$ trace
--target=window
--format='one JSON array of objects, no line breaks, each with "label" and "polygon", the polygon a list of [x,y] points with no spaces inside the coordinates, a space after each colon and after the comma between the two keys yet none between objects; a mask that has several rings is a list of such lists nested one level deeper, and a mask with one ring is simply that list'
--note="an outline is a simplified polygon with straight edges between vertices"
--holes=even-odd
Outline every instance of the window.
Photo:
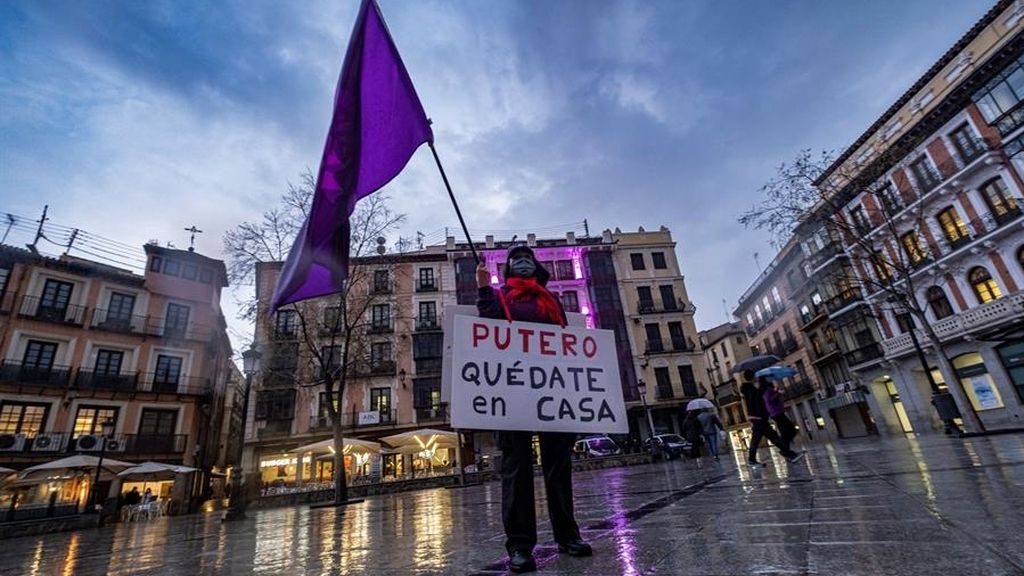
[{"label": "window", "polygon": [[424,301],[418,303],[419,313],[419,320],[420,326],[427,327],[435,327],[437,324],[436,302],[432,301]]},{"label": "window", "polygon": [[379,369],[385,367],[385,363],[389,363],[391,360],[391,342],[377,342],[371,344],[371,350],[370,361],[371,369]]},{"label": "window", "polygon": [[926,290],[926,298],[932,311],[937,319],[942,319],[954,314],[952,307],[946,295],[941,287],[933,285]]},{"label": "window", "polygon": [[419,290],[424,291],[436,290],[436,286],[434,272],[434,268],[420,268],[419,273],[418,286]]},{"label": "window", "polygon": [[673,349],[677,351],[689,351],[689,347],[682,324],[681,322],[668,322],[668,329]]},{"label": "window", "polygon": [[997,120],[1016,106],[1024,97],[1024,70],[1019,62],[1014,62],[974,95],[974,99],[986,121],[992,124]]},{"label": "window", "polygon": [[641,313],[653,311],[654,309],[654,303],[651,288],[646,286],[638,286],[637,291],[640,310]]},{"label": "window", "polygon": [[160,391],[177,391],[182,365],[182,358],[160,354],[157,358],[156,370],[153,385],[155,390]]},{"label": "window", "polygon": [[985,268],[980,266],[972,269],[968,275],[968,280],[980,304],[986,303],[1002,297],[1000,288]]},{"label": "window", "polygon": [[662,252],[655,252],[651,253],[653,266],[656,269],[667,269],[667,265],[664,253]]},{"label": "window", "polygon": [[343,326],[341,311],[341,307],[337,306],[329,306],[324,308],[323,315],[323,326],[326,331],[332,333],[338,332]]},{"label": "window", "polygon": [[324,346],[321,350],[321,360],[324,365],[325,369],[329,369],[339,367],[341,366],[341,356],[343,351],[342,346],[335,345],[333,346]]},{"label": "window", "polygon": [[863,234],[867,233],[873,228],[865,214],[862,206],[859,205],[850,210],[849,215],[857,231]]},{"label": "window", "polygon": [[43,292],[36,315],[54,320],[63,321],[66,317],[71,295],[73,288],[73,284],[67,282],[50,279],[46,279]]},{"label": "window", "polygon": [[370,410],[379,412],[381,416],[381,422],[390,422],[391,412],[391,388],[371,388],[370,393]]},{"label": "window", "polygon": [[660,352],[664,351],[659,324],[655,323],[645,324],[645,331],[647,338],[647,350],[651,352]]},{"label": "window", "polygon": [[[417,417],[422,418],[436,416],[436,412],[441,406],[441,396],[440,379],[436,377],[429,378],[418,378],[414,380],[414,405],[418,412]],[[432,415],[431,411],[435,411]]]},{"label": "window", "polygon": [[560,296],[561,302],[566,312],[579,312],[580,310],[577,290],[566,290]]},{"label": "window", "polygon": [[659,288],[664,310],[674,310],[678,309],[677,301],[674,292],[674,287],[671,285],[661,285]]},{"label": "window", "polygon": [[185,263],[182,269],[182,278],[189,280],[196,280],[198,275],[198,268],[195,264]]},{"label": "window", "polygon": [[288,338],[293,337],[297,334],[298,316],[297,311],[293,310],[280,310],[275,314],[274,335],[278,337],[284,337]]},{"label": "window", "polygon": [[575,280],[575,273],[572,260],[559,260],[555,262],[555,277],[559,280]]},{"label": "window", "polygon": [[1006,187],[1002,179],[997,177],[982,186],[981,193],[990,211],[997,220],[1019,213],[1019,209],[1015,200],[1008,192]]},{"label": "window", "polygon": [[913,266],[920,263],[926,258],[922,250],[916,232],[912,231],[900,236],[900,242],[907,257]]},{"label": "window", "polygon": [[[319,396],[317,416],[321,419],[326,419],[329,415],[327,395],[326,392],[320,392]],[[340,405],[340,395],[338,391],[334,391],[334,410],[336,414],[341,412]]]},{"label": "window", "polygon": [[923,155],[912,163],[911,162],[910,168],[916,180],[920,192],[924,193],[933,189],[940,183],[941,179],[933,166],[927,156]]},{"label": "window", "polygon": [[74,436],[89,435],[97,435],[102,433],[101,425],[106,421],[110,420],[116,423],[118,415],[118,407],[79,406],[74,423]]},{"label": "window", "polygon": [[96,362],[94,367],[96,375],[116,375],[120,374],[124,353],[121,351],[101,349],[97,352]]},{"label": "window", "polygon": [[270,390],[261,390],[257,392],[255,408],[255,418],[258,420],[267,420],[284,421],[294,419],[295,403],[295,397],[296,391],[293,389],[272,389]]},{"label": "window", "polygon": [[24,434],[31,437],[42,431],[45,425],[49,408],[48,404],[29,403],[8,401],[2,401],[0,405],[0,433],[7,434]]},{"label": "window", "polygon": [[184,337],[188,327],[190,309],[188,306],[172,303],[168,303],[164,335],[171,337]]},{"label": "window", "polygon": [[697,385],[693,372],[692,366],[688,365],[680,365],[678,368],[684,396],[689,397],[695,397],[699,396],[699,393]]},{"label": "window", "polygon": [[156,272],[160,272],[162,268],[163,260],[160,256],[153,256],[150,262],[149,271]]},{"label": "window", "polygon": [[206,268],[200,269],[199,278],[200,282],[209,284],[212,283],[213,278],[213,274],[211,270]]},{"label": "window", "polygon": [[996,348],[1001,361],[1017,391],[1020,399],[1024,402],[1024,340],[1011,341]]},{"label": "window", "polygon": [[175,435],[178,411],[171,409],[161,409],[143,408],[137,433],[141,436],[151,436],[164,437]]},{"label": "window", "polygon": [[633,270],[645,270],[645,265],[644,258],[642,253],[630,253],[631,265]]},{"label": "window", "polygon": [[672,398],[673,394],[669,369],[666,367],[656,367],[654,371],[656,383],[656,398]]},{"label": "window", "polygon": [[762,303],[764,311],[766,317],[771,318],[773,311],[769,298],[766,294],[762,299]]},{"label": "window", "polygon": [[180,265],[176,260],[171,260],[169,259],[165,261],[163,269],[163,273],[168,275],[175,276],[179,275]]},{"label": "window", "polygon": [[884,187],[879,190],[877,194],[886,213],[892,216],[899,212],[903,207],[902,199],[893,186],[887,183]]},{"label": "window", "polygon": [[964,241],[970,238],[967,228],[954,207],[950,206],[936,216],[945,237],[952,247],[957,247]]},{"label": "window", "polygon": [[23,367],[45,370],[49,370],[53,368],[55,356],[58,346],[56,343],[46,342],[35,340],[29,340],[26,349],[23,359]]},{"label": "window", "polygon": [[898,328],[901,334],[909,333],[912,329],[916,328],[913,318],[909,313],[904,312],[902,313],[896,314],[895,318],[897,323]]},{"label": "window", "polygon": [[0,296],[2,296],[5,292],[7,284],[9,280],[11,269],[6,267],[0,267]]},{"label": "window", "polygon": [[949,136],[955,148],[960,159],[965,165],[969,163],[983,152],[983,146],[968,123],[965,122],[952,132]]},{"label": "window", "polygon": [[390,327],[390,304],[379,304],[377,305],[373,305],[371,311],[371,324],[373,329],[385,329]]},{"label": "window", "polygon": [[385,292],[389,291],[389,276],[387,270],[374,270],[373,292]]},{"label": "window", "polygon": [[773,287],[771,291],[774,302],[777,310],[782,310],[783,304],[780,293],[777,287]]},{"label": "window", "polygon": [[125,323],[129,322],[134,311],[135,295],[116,292],[112,292],[110,298],[106,318],[108,322],[116,322]]}]

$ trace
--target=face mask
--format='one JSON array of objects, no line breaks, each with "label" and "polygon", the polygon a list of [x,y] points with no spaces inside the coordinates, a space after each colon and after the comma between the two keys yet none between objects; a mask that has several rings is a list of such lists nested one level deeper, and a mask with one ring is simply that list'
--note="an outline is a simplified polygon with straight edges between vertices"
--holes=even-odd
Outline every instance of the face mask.
[{"label": "face mask", "polygon": [[510,261],[509,266],[513,275],[517,277],[524,278],[532,277],[536,269],[534,261],[528,256],[517,256]]}]

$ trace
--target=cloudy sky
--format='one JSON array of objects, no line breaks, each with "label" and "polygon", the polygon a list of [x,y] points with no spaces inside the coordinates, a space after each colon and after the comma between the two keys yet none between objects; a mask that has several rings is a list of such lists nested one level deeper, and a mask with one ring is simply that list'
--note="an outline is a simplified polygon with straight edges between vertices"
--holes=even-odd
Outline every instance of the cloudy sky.
[{"label": "cloudy sky", "polygon": [[[947,0],[745,0],[522,0],[378,0],[434,128],[436,144],[473,232],[579,230],[585,218],[594,234],[605,228],[670,227],[702,329],[724,321],[723,297],[731,307],[757,273],[753,253],[765,264],[773,254],[763,234],[742,229],[735,218],[756,200],[758,187],[801,148],[838,148],[852,141],[992,5],[987,1]],[[52,222],[136,246],[154,238],[186,248],[190,224],[202,228],[197,250],[219,257],[224,231],[272,206],[288,183],[319,162],[339,68],[358,6],[356,0],[90,1],[6,0],[0,6],[0,211],[35,218],[48,203]],[[458,225],[427,148],[420,149],[405,172],[388,187],[396,209],[409,217],[402,233],[442,241],[445,226]]]}]

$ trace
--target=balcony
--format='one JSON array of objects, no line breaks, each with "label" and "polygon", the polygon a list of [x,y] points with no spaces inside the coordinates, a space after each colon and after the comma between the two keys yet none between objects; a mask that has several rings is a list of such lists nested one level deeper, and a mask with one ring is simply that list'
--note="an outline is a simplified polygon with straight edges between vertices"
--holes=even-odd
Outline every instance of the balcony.
[{"label": "balcony", "polygon": [[792,400],[814,393],[814,387],[810,381],[803,379],[796,379],[793,383],[784,387],[786,400]]},{"label": "balcony", "polygon": [[28,318],[60,324],[82,325],[87,307],[67,304],[61,305],[56,305],[52,303],[44,303],[39,296],[23,296],[19,310],[19,315],[24,318]]},{"label": "balcony", "polygon": [[441,330],[441,325],[439,317],[436,315],[432,315],[428,316],[421,316],[416,318],[415,327],[415,331],[430,331]]},{"label": "balcony", "polygon": [[133,391],[137,389],[137,380],[138,376],[137,372],[117,373],[99,372],[91,370],[87,370],[79,369],[74,381],[74,387],[80,390],[92,389],[97,390],[126,391]]},{"label": "balcony", "polygon": [[815,349],[813,351],[813,363],[816,364],[841,352],[839,345],[835,341],[831,342],[825,342]]},{"label": "balcony", "polygon": [[438,282],[433,278],[417,278],[415,285],[415,292],[435,292],[439,290]]},{"label": "balcony", "polygon": [[183,454],[186,449],[188,436],[181,434],[172,435],[154,434],[125,434],[124,439],[124,452],[130,454]]},{"label": "balcony", "polygon": [[184,395],[204,396],[212,393],[212,385],[210,379],[201,377],[185,376],[176,376],[160,373],[140,373],[138,380],[139,384],[138,391],[143,392],[164,393]]},{"label": "balcony", "polygon": [[883,350],[881,344],[873,341],[872,343],[862,346],[846,353],[845,356],[851,367],[867,363],[880,358],[884,356]]},{"label": "balcony", "polygon": [[811,267],[816,270],[834,258],[844,254],[844,249],[839,241],[834,240],[826,244],[822,249],[810,256]]},{"label": "balcony", "polygon": [[842,309],[862,299],[860,291],[855,289],[854,289],[844,291],[837,295],[830,298],[825,302],[825,306],[829,313],[833,314]]},{"label": "balcony", "polygon": [[997,226],[1001,226],[1012,222],[1021,217],[1022,213],[1021,208],[1015,204],[1013,207],[1000,214],[992,214],[992,218]]},{"label": "balcony", "polygon": [[270,338],[275,341],[292,341],[298,339],[298,332],[297,328],[293,327],[291,328],[273,328],[270,332]]},{"label": "balcony", "polygon": [[373,283],[371,284],[370,293],[374,295],[378,295],[391,294],[393,291],[393,283],[389,280],[380,281],[375,279]]},{"label": "balcony", "polygon": [[265,421],[265,425],[257,429],[257,435],[259,439],[263,439],[284,438],[292,436],[292,427],[293,419],[289,418],[290,419],[270,420]]},{"label": "balcony", "polygon": [[333,429],[328,415],[324,415],[322,416],[311,416],[310,420],[309,429],[311,433],[330,431]]},{"label": "balcony", "polygon": [[52,366],[48,367],[31,365],[24,365],[21,361],[3,360],[0,363],[0,382],[18,384],[28,384],[46,387],[59,388],[64,388],[68,385],[71,368],[66,366]]},{"label": "balcony", "polygon": [[417,424],[430,423],[438,423],[447,422],[449,418],[448,407],[448,403],[440,403],[440,404],[429,406],[415,407]]},{"label": "balcony", "polygon": [[[932,327],[940,341],[945,342],[980,331],[1018,320],[1024,312],[1024,291],[1019,291],[1002,298],[970,309],[964,312],[941,319],[932,323]],[[899,356],[913,351],[912,337],[908,332],[883,341],[882,345],[885,355],[892,357]],[[924,336],[919,333],[918,339],[924,346]]]},{"label": "balcony", "polygon": [[368,371],[369,375],[394,375],[396,372],[396,363],[392,360],[377,360],[369,362]]},{"label": "balcony", "polygon": [[659,385],[655,387],[655,400],[661,400],[672,399],[675,397],[674,392],[670,385],[667,386]]},{"label": "balcony", "polygon": [[733,386],[729,385],[727,386],[723,386],[716,389],[715,394],[718,403],[723,406],[729,404],[740,401],[740,399]]},{"label": "balcony", "polygon": [[687,304],[680,299],[679,301],[664,301],[660,307],[652,300],[639,300],[637,307],[637,313],[641,315],[656,314],[687,313],[692,313],[697,310],[691,305]]},{"label": "balcony", "polygon": [[782,351],[785,355],[796,351],[799,347],[797,340],[793,337],[787,337],[782,340]]},{"label": "balcony", "polygon": [[367,334],[385,334],[394,332],[393,322],[389,319],[376,320],[372,321],[367,327]]},{"label": "balcony", "polygon": [[141,334],[145,332],[147,324],[147,317],[137,315],[125,314],[118,312],[114,312],[104,309],[93,309],[92,316],[89,326],[92,329],[103,330],[112,332],[129,334],[134,333]]},{"label": "balcony", "polygon": [[999,131],[1000,135],[1004,137],[1008,135],[1024,125],[1024,104],[1019,103],[1013,108],[997,119],[994,123],[995,128]]}]

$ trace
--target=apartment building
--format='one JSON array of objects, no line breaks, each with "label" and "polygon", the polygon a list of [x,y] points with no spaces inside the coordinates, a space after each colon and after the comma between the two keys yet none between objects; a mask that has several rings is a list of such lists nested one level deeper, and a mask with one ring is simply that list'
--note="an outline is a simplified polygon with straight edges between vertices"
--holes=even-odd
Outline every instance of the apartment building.
[{"label": "apartment building", "polygon": [[714,388],[714,400],[719,410],[720,420],[727,431],[732,435],[747,426],[744,414],[739,388],[741,381],[739,375],[732,372],[733,366],[749,358],[753,355],[746,333],[740,322],[727,322],[699,333],[699,340],[703,350],[708,380]]},{"label": "apartment building", "polygon": [[[835,261],[831,266],[849,266],[856,286],[831,286],[846,302],[844,309],[860,311],[851,320],[837,319],[843,310],[828,313],[842,324],[839,348],[857,389],[870,399],[878,428],[887,433],[935,431],[944,428],[931,399],[951,398],[961,415],[978,415],[963,420],[968,432],[1020,427],[1024,417],[1024,290],[1024,217],[1021,212],[1024,154],[1024,4],[1000,1],[843,152],[816,183],[833,201],[827,217],[852,224],[855,236],[807,226],[800,232],[812,259]],[[951,361],[951,369],[941,369],[938,352]],[[892,297],[902,291],[910,300]],[[919,306],[925,317],[912,313]]]},{"label": "apartment building", "polygon": [[824,417],[818,405],[822,389],[800,330],[800,319],[793,303],[793,294],[804,281],[804,255],[797,243],[791,239],[740,298],[733,315],[740,319],[754,355],[771,354],[781,359],[781,363],[796,369],[796,375],[784,379],[780,383],[786,399],[787,414],[799,429],[801,437],[807,441],[835,437],[835,431]]},{"label": "apartment building", "polygon": [[[157,460],[202,468],[204,474],[225,464],[222,437],[225,383],[232,368],[232,353],[219,303],[222,289],[227,285],[224,263],[193,252],[145,245],[147,263],[144,275],[73,257],[50,258],[28,250],[0,244],[0,465],[17,470],[74,453],[96,453],[101,449],[100,428],[103,421],[114,421],[114,434],[105,451],[109,457],[131,461]],[[192,488],[197,494],[206,481],[200,478]]]}]

